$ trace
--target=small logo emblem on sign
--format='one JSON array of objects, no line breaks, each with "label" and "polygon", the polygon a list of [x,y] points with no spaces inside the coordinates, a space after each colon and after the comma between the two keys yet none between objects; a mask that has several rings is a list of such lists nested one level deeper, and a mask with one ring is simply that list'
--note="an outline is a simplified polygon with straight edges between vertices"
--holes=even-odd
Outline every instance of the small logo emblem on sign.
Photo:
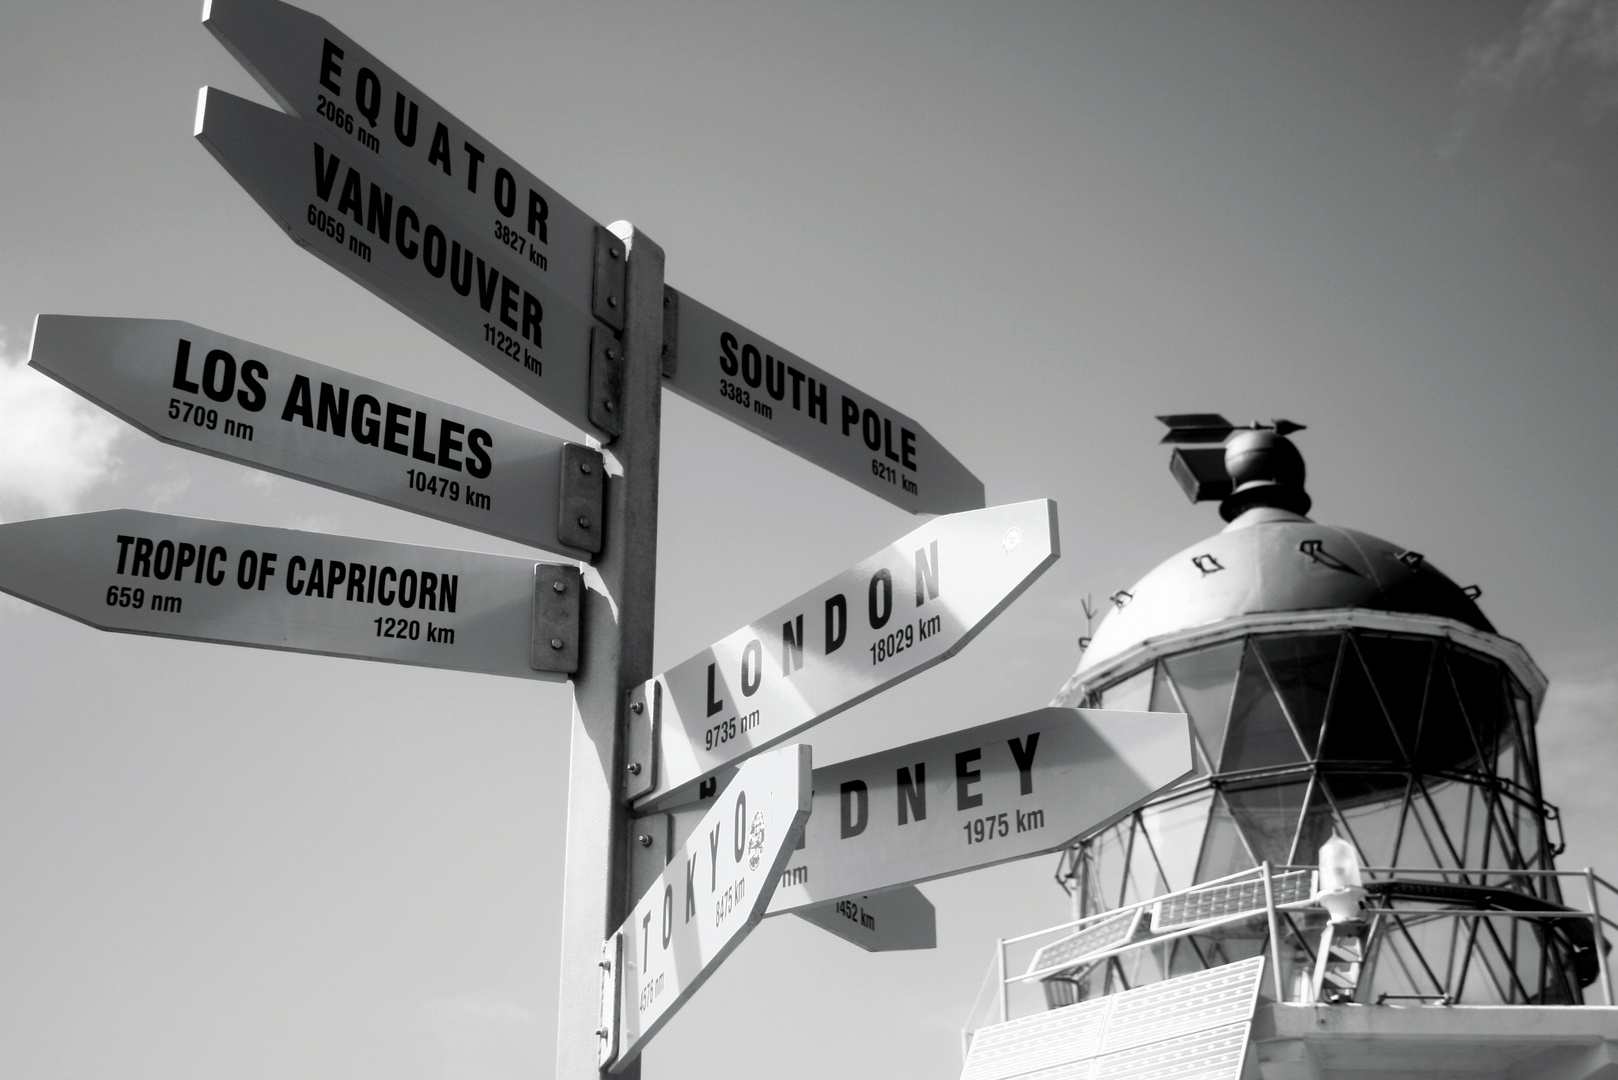
[{"label": "small logo emblem on sign", "polygon": [[761,810],[755,812],[750,826],[748,839],[749,869],[757,871],[764,854],[765,844],[765,829],[764,816]]},{"label": "small logo emblem on sign", "polygon": [[1014,552],[1020,545],[1023,538],[1020,528],[1014,526],[1005,533],[1002,542],[1002,547],[1007,554]]}]

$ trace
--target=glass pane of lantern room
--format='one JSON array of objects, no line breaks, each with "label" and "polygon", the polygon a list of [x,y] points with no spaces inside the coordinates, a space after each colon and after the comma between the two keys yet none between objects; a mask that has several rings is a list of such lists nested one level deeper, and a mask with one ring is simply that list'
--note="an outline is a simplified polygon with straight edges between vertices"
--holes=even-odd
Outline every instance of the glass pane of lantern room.
[{"label": "glass pane of lantern room", "polygon": [[1223,743],[1243,641],[1236,640],[1168,658],[1163,663],[1185,709],[1192,719],[1208,758],[1216,764]]},{"label": "glass pane of lantern room", "polygon": [[1434,642],[1429,639],[1408,636],[1380,634],[1360,631],[1354,634],[1353,639],[1366,666],[1381,702],[1391,719],[1402,744],[1407,750],[1416,746],[1418,729],[1434,650]]},{"label": "glass pane of lantern room", "polygon": [[1149,667],[1112,685],[1102,692],[1100,707],[1109,710],[1138,711],[1148,711],[1152,694],[1153,668]]},{"label": "glass pane of lantern room", "polygon": [[1216,793],[1203,840],[1196,877],[1198,881],[1206,881],[1254,868],[1258,863],[1249,852],[1239,832],[1223,797]]},{"label": "glass pane of lantern room", "polygon": [[1276,687],[1309,755],[1313,757],[1324,719],[1342,638],[1340,633],[1324,634],[1296,634],[1255,637],[1253,642],[1263,656]]},{"label": "glass pane of lantern room", "polygon": [[[1370,868],[1389,868],[1394,866],[1400,831],[1405,819],[1407,779],[1395,774],[1333,774],[1322,779],[1350,840],[1357,845],[1364,866]],[[1316,812],[1312,802],[1310,809],[1311,818]],[[1323,794],[1317,788],[1316,799]]]},{"label": "glass pane of lantern room", "polygon": [[1194,875],[1199,846],[1208,818],[1212,793],[1205,791],[1192,797],[1172,803],[1161,803],[1144,808],[1139,815],[1146,836],[1136,838],[1137,846],[1147,847],[1155,858],[1165,884],[1164,892],[1190,888],[1195,882]]},{"label": "glass pane of lantern room", "polygon": [[1289,862],[1308,785],[1307,781],[1281,784],[1270,783],[1238,790],[1227,789],[1224,793],[1232,814],[1256,857],[1276,865],[1284,865]]},{"label": "glass pane of lantern room", "polygon": [[1380,763],[1403,766],[1405,753],[1389,724],[1378,696],[1366,673],[1351,637],[1339,665],[1320,753],[1321,761]]},{"label": "glass pane of lantern room", "polygon": [[1225,773],[1240,770],[1298,763],[1305,761],[1303,749],[1288,720],[1257,652],[1250,647],[1242,661],[1219,771]]}]

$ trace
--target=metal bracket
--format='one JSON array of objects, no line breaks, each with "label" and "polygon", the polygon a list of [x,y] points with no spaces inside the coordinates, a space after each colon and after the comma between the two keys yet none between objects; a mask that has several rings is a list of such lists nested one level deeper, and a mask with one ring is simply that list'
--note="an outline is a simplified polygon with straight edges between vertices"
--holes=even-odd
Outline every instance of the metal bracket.
[{"label": "metal bracket", "polygon": [[662,696],[662,685],[653,679],[634,688],[627,693],[626,709],[625,768],[621,785],[621,799],[625,805],[655,788],[657,777],[657,750],[660,731]]},{"label": "metal bracket", "polygon": [[629,895],[636,897],[644,895],[668,865],[674,854],[675,818],[670,813],[653,813],[631,820],[630,882]]},{"label": "metal bracket", "polygon": [[582,574],[577,565],[538,563],[535,570],[530,652],[530,665],[533,670],[574,674],[579,667],[583,586]]},{"label": "metal bracket", "polygon": [[600,962],[601,968],[601,1000],[597,1033],[598,1042],[598,1066],[604,1068],[615,1060],[618,1050],[617,1035],[621,997],[620,988],[623,951],[623,932],[616,932],[603,942]]},{"label": "metal bracket", "polygon": [[595,231],[594,269],[592,291],[592,312],[596,318],[618,332],[622,332],[625,326],[626,258],[625,242],[603,226],[597,225]]},{"label": "metal bracket", "polygon": [[621,398],[623,350],[622,345],[612,333],[602,326],[592,326],[591,331],[588,414],[591,422],[601,430],[615,437],[622,433],[621,412]]},{"label": "metal bracket", "polygon": [[560,467],[560,502],[558,524],[558,542],[598,554],[602,548],[605,475],[603,455],[598,451],[580,444],[563,443]]},{"label": "metal bracket", "polygon": [[679,294],[671,287],[665,286],[663,298],[663,338],[661,350],[661,374],[665,377],[673,377],[677,372],[678,353],[677,348]]}]

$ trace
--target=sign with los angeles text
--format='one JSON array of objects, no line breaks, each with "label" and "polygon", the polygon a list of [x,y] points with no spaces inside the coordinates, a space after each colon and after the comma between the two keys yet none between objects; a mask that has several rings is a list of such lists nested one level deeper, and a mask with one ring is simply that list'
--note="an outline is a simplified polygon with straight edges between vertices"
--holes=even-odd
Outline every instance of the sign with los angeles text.
[{"label": "sign with los angeles text", "polygon": [[575,558],[589,560],[590,552],[558,539],[564,440],[187,323],[166,320],[40,315],[36,321],[29,364],[160,440]]},{"label": "sign with los angeles text", "polygon": [[[526,559],[127,510],[113,510],[0,524],[0,590],[100,629],[555,681],[564,674],[533,669],[532,632],[537,621],[546,642],[576,653],[577,617],[569,628],[551,628],[535,617],[536,578],[544,565]],[[569,569],[554,582],[575,595],[571,610],[577,612],[578,573]]]},{"label": "sign with los angeles text", "polygon": [[655,702],[657,742],[655,776],[649,789],[635,799],[639,810],[695,799],[698,783],[721,770],[954,655],[1054,562],[1059,553],[1055,503],[1038,500],[937,517],[879,552],[653,679],[646,689],[646,699]]}]

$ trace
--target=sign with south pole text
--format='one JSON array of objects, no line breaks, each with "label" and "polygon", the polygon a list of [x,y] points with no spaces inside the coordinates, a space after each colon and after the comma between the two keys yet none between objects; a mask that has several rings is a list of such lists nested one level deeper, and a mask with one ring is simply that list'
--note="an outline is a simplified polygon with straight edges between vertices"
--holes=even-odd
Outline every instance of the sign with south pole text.
[{"label": "sign with south pole text", "polygon": [[[530,667],[537,563],[526,559],[125,510],[109,511],[0,524],[0,590],[100,629],[557,681],[564,675]],[[576,572],[566,589],[579,589]]]},{"label": "sign with south pole text", "polygon": [[601,1062],[616,1073],[628,1067],[642,1048],[761,919],[788,855],[798,840],[810,809],[812,765],[809,746],[794,744],[757,757],[745,763],[607,945],[618,992],[605,998]]},{"label": "sign with south pole text", "polygon": [[646,699],[656,702],[656,761],[654,783],[636,802],[638,809],[691,801],[701,780],[955,654],[1059,557],[1055,504],[1047,499],[966,512],[933,519],[883,550],[655,678],[646,686]]},{"label": "sign with south pole text", "polygon": [[1051,707],[814,770],[813,811],[802,842],[784,869],[769,910],[773,914],[954,874],[1054,850],[1120,818],[1161,789],[1192,773],[1194,766],[1189,720],[1182,714],[1109,711]]},{"label": "sign with south pole text", "polygon": [[40,315],[36,321],[29,364],[160,440],[587,561],[590,553],[557,538],[564,440],[180,321]]},{"label": "sign with south pole text", "polygon": [[525,258],[508,245],[444,208],[413,180],[341,134],[209,87],[199,93],[196,136],[215,158],[294,241],[581,429],[611,439],[589,419],[589,379],[592,318],[587,312],[549,300],[530,276]]},{"label": "sign with south pole text", "polygon": [[917,422],[689,297],[677,293],[675,370],[665,381],[670,389],[845,479],[913,513],[951,513],[984,507],[984,485]]}]

